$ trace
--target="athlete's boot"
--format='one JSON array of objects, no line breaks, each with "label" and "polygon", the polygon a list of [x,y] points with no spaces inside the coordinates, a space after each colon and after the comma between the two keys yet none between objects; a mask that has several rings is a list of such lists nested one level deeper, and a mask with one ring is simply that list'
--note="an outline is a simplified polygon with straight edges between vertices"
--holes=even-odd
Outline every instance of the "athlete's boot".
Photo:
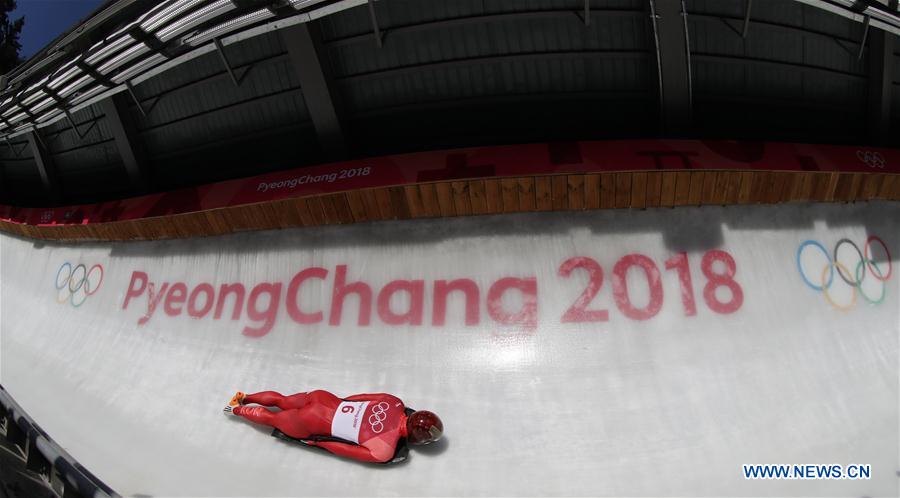
[{"label": "athlete's boot", "polygon": [[232,398],[228,404],[223,410],[227,414],[233,414],[234,409],[240,406],[242,406],[245,395],[243,392],[238,391]]}]

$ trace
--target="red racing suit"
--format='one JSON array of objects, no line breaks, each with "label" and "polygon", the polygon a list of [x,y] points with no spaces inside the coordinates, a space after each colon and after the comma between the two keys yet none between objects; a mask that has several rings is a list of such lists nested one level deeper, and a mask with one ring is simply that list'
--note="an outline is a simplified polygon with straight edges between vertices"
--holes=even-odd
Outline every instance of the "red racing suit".
[{"label": "red racing suit", "polygon": [[317,446],[338,455],[362,461],[386,463],[395,459],[406,447],[408,411],[400,399],[389,394],[360,394],[342,399],[326,391],[317,390],[309,392],[285,396],[273,391],[266,391],[245,396],[242,403],[278,407],[280,411],[270,410],[261,406],[237,406],[232,413],[254,422],[277,428],[273,436],[282,437],[279,433],[310,446]]}]

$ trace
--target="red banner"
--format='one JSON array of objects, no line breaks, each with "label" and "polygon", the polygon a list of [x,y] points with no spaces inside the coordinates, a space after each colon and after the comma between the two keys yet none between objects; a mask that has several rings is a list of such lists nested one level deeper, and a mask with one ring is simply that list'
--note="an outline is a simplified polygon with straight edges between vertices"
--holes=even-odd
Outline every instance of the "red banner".
[{"label": "red banner", "polygon": [[759,142],[681,140],[625,140],[618,141],[567,142],[469,148],[397,155],[312,166],[110,202],[54,208],[21,208],[0,205],[0,220],[35,225],[84,224],[128,220],[184,213],[289,198],[359,189],[461,179],[623,171],[686,170],[762,170],[900,174],[900,150],[862,147]]}]

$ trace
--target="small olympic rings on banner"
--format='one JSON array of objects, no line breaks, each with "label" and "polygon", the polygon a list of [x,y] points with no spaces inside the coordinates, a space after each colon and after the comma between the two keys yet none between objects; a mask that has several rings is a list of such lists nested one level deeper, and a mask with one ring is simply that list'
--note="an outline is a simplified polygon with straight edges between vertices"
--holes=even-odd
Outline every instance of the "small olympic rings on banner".
[{"label": "small olympic rings on banner", "polygon": [[857,150],[856,155],[859,160],[871,168],[884,168],[886,164],[885,157],[880,152],[865,150]]},{"label": "small olympic rings on banner", "polygon": [[97,292],[104,278],[104,270],[102,265],[96,264],[89,269],[83,264],[79,264],[73,267],[71,263],[65,261],[60,267],[56,275],[55,286],[57,293],[57,302],[61,304],[68,301],[75,307],[81,306],[87,298]]},{"label": "small olympic rings on banner", "polygon": [[[865,301],[871,304],[880,304],[884,300],[887,289],[886,281],[890,278],[892,271],[891,255],[884,241],[877,236],[871,235],[867,240],[862,250],[852,240],[845,238],[840,239],[835,245],[831,254],[820,242],[813,240],[807,240],[801,243],[797,250],[796,259],[798,271],[805,284],[814,290],[822,292],[827,302],[833,307],[842,311],[848,311],[856,306],[858,296],[862,296]],[[804,270],[801,259],[805,249],[810,246],[818,248],[828,261],[823,266],[818,285],[808,277]],[[839,304],[833,298],[830,292],[834,279],[834,272],[837,272],[843,282],[850,286],[851,290],[850,301],[846,304]],[[850,244],[856,251],[859,259],[856,265],[849,268],[838,260],[838,253],[841,245]],[[882,283],[882,291],[880,296],[876,299],[866,293],[863,286],[867,273],[871,273],[872,277]],[[872,242],[878,242],[882,247],[888,263],[888,269],[885,273],[869,253]]]}]

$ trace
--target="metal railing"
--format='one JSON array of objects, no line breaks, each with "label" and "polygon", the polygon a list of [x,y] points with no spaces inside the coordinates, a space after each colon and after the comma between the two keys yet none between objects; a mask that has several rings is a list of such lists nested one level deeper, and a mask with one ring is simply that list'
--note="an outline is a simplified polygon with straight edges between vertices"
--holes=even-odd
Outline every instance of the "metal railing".
[{"label": "metal railing", "polygon": [[50,438],[24,411],[0,384],[0,419],[6,428],[5,439],[19,449],[24,459],[26,468],[44,478],[53,491],[65,498],[103,498],[120,496],[81,465],[70,455]]}]

